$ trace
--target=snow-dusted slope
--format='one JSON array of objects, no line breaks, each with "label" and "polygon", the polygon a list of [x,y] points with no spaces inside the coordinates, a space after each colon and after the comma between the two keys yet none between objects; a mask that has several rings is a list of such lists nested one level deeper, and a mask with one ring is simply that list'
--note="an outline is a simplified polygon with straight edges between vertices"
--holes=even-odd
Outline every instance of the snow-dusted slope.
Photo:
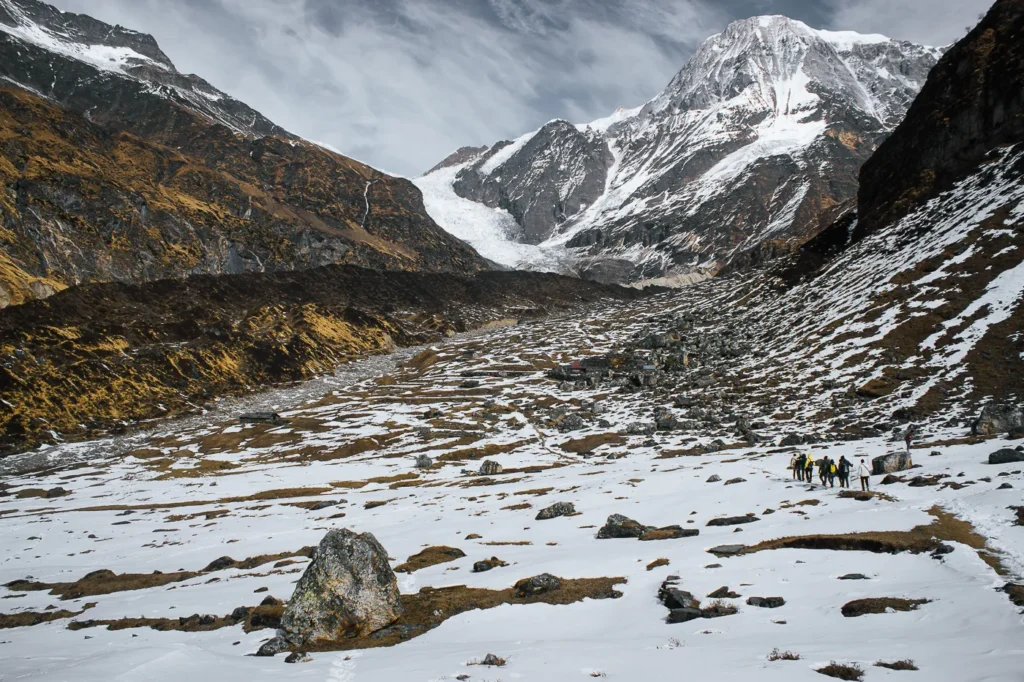
[{"label": "snow-dusted slope", "polygon": [[151,36],[118,26],[111,26],[86,15],[62,12],[40,0],[0,0],[0,81],[8,81],[69,107],[89,110],[99,121],[116,124],[118,118],[138,115],[138,105],[133,109],[121,103],[121,109],[111,112],[111,105],[125,98],[152,95],[167,99],[237,133],[255,137],[270,135],[291,137],[288,133],[243,103],[228,96],[197,76],[179,73]]},{"label": "snow-dusted slope", "polygon": [[646,105],[588,125],[573,126],[558,120],[511,143],[497,145],[460,167],[451,194],[508,211],[523,229],[520,240],[568,249],[583,269],[602,277],[635,279],[700,270],[714,271],[724,263],[769,245],[783,249],[815,233],[826,212],[855,195],[857,170],[879,142],[899,122],[941,53],[938,49],[854,33],[818,31],[787,17],[767,16],[737,22],[704,43],[663,92]]}]

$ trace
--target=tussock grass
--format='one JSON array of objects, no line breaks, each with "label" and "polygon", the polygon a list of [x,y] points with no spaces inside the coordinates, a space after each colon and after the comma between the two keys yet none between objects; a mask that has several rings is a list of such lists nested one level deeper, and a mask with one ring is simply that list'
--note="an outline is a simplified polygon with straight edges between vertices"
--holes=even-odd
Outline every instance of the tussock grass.
[{"label": "tussock grass", "polygon": [[829,665],[816,669],[817,673],[842,680],[857,682],[863,679],[864,673],[863,669],[855,663],[851,664],[840,664],[832,661]]}]

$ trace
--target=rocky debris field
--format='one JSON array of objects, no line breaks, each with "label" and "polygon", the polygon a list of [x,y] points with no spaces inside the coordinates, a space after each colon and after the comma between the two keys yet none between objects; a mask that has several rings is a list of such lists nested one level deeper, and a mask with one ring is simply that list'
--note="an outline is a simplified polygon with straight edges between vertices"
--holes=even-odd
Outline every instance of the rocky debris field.
[{"label": "rocky debris field", "polygon": [[[861,668],[867,681],[897,674],[875,662],[909,661],[934,680],[1013,680],[1023,666],[1024,546],[1019,510],[1024,463],[992,453],[1024,447],[1000,424],[998,433],[971,435],[976,407],[920,419],[908,469],[872,477],[870,495],[796,481],[787,467],[794,454],[869,460],[903,448],[891,434],[906,423],[839,382],[833,394],[803,388],[814,371],[765,349],[763,333],[722,306],[697,305],[685,290],[627,302],[609,302],[566,316],[524,322],[430,345],[387,373],[278,409],[282,423],[166,422],[137,437],[133,451],[78,462],[76,445],[57,446],[47,468],[0,478],[0,646],[5,676],[43,680],[179,679],[272,680],[286,673],[330,680],[663,679],[684,670],[713,680],[816,680],[830,665]],[[337,603],[326,589],[353,596]]]},{"label": "rocky debris field", "polygon": [[602,299],[629,300],[644,297],[644,292],[540,273],[486,272],[470,277],[441,273],[384,272],[351,266],[329,266],[308,271],[267,273],[222,277],[206,276],[138,284],[98,284],[76,287],[47,299],[0,310],[0,434],[0,456],[36,445],[88,438],[129,429],[144,420],[199,412],[219,397],[251,394],[254,390],[334,373],[338,366],[366,356],[438,341],[460,332],[561,313]]}]

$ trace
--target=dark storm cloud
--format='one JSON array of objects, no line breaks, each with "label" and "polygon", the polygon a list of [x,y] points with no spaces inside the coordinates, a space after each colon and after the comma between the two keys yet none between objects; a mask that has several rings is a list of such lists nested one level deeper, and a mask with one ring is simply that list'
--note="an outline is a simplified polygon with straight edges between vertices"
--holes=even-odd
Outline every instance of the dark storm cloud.
[{"label": "dark storm cloud", "polygon": [[730,20],[758,14],[787,14],[817,27],[861,30],[941,45],[956,39],[987,5],[987,0],[98,0],[53,0],[58,6],[153,34],[180,70],[197,73],[290,130],[388,170],[411,175],[428,168],[458,146],[484,144],[516,136],[557,117],[583,122],[607,115],[619,106],[636,106],[657,95],[701,40],[723,29]]}]

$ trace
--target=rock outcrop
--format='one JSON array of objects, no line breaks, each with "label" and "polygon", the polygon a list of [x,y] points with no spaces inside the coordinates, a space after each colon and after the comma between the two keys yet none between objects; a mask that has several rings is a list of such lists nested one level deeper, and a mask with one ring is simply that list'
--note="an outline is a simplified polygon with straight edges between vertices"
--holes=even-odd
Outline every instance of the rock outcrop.
[{"label": "rock outcrop", "polygon": [[288,641],[298,644],[337,640],[347,637],[368,635],[395,622],[403,612],[395,575],[388,563],[387,553],[371,533],[358,534],[348,529],[336,529],[328,532],[319,545],[313,559],[298,582],[281,621],[281,630]]}]

